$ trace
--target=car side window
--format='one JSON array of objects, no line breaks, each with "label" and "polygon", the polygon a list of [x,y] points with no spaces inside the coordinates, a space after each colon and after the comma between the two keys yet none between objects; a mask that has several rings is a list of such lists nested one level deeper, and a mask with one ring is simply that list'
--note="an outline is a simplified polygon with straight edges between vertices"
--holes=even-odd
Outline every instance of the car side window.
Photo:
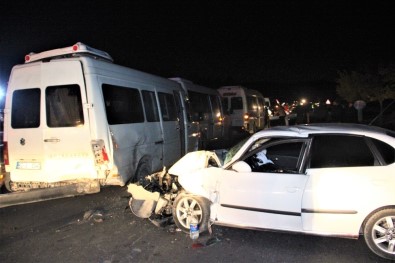
[{"label": "car side window", "polygon": [[387,165],[391,164],[395,162],[395,148],[394,148],[386,143],[376,139],[372,139],[372,141],[381,155]]},{"label": "car side window", "polygon": [[346,167],[367,166],[375,166],[375,159],[373,154],[366,142],[364,137],[360,136],[344,135],[320,135],[313,138],[310,157],[310,168]]},{"label": "car side window", "polygon": [[306,142],[302,141],[288,141],[286,142],[277,142],[274,144],[267,144],[253,151],[245,160],[251,167],[253,172],[273,172],[298,173],[301,160],[304,152],[303,149]]}]

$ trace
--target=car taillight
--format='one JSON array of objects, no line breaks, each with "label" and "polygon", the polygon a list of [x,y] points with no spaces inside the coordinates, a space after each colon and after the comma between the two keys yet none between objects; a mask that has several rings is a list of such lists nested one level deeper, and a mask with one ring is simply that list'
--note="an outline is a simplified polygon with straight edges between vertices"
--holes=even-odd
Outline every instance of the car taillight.
[{"label": "car taillight", "polygon": [[5,165],[9,165],[9,161],[8,148],[8,144],[7,142],[3,142],[3,153],[4,163]]}]

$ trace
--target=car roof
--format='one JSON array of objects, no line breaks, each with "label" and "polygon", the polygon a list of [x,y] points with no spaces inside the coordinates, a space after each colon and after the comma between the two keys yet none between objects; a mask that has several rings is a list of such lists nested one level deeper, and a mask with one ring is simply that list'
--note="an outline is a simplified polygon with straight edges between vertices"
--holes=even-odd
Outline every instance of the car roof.
[{"label": "car roof", "polygon": [[267,129],[256,133],[254,136],[260,137],[273,136],[284,136],[307,137],[313,134],[319,134],[324,133],[337,134],[335,133],[344,134],[377,135],[387,135],[395,138],[395,132],[389,130],[374,126],[370,126],[361,124],[331,123],[321,123],[319,124],[310,124],[290,126],[278,126]]},{"label": "car roof", "polygon": [[311,135],[318,134],[340,134],[364,136],[374,138],[387,143],[395,148],[395,132],[393,131],[374,126],[370,126],[361,124],[328,123],[327,123],[311,124],[288,126],[277,126],[260,131],[254,134],[250,137],[233,157],[231,161],[226,164],[224,168],[231,165],[235,160],[239,159],[242,154],[257,140],[263,138],[307,138]]},{"label": "car roof", "polygon": [[310,124],[290,126],[278,126],[267,129],[261,131],[256,133],[250,137],[249,142],[254,141],[260,138],[286,137],[301,138],[306,138],[312,135],[319,134],[345,134],[351,135],[366,136],[374,138],[385,142],[391,145],[395,148],[395,132],[393,131],[375,126],[370,126],[362,124],[334,123],[323,123],[321,124]]}]

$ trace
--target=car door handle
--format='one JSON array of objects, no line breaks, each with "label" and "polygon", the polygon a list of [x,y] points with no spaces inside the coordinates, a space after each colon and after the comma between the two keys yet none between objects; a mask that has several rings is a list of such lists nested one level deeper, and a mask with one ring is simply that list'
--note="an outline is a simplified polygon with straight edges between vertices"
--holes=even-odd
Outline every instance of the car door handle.
[{"label": "car door handle", "polygon": [[60,142],[60,139],[56,138],[52,138],[48,139],[44,139],[44,142]]},{"label": "car door handle", "polygon": [[156,141],[155,144],[163,144],[164,141],[162,140],[158,141]]},{"label": "car door handle", "polygon": [[297,187],[288,187],[286,188],[287,192],[291,193],[295,193],[299,191],[301,189]]}]

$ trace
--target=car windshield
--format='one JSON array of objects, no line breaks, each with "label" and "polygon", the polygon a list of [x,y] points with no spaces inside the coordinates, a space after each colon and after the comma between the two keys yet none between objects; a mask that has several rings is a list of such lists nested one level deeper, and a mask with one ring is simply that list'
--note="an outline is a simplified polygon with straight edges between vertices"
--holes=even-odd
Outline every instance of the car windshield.
[{"label": "car windshield", "polygon": [[233,157],[240,149],[250,137],[248,137],[242,140],[238,143],[232,147],[231,147],[227,153],[224,161],[224,165],[225,165],[230,162],[230,161]]}]

